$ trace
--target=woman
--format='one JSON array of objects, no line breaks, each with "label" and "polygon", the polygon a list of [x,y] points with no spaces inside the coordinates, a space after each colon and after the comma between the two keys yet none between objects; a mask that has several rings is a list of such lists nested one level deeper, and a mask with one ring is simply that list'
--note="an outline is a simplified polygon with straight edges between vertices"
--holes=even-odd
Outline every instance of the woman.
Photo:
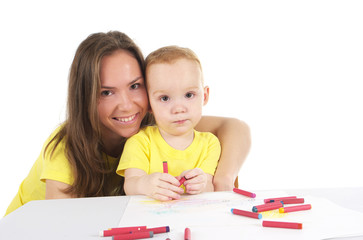
[{"label": "woman", "polygon": [[[70,70],[68,94],[67,117],[65,122],[54,131],[45,143],[39,156],[28,175],[22,183],[17,194],[7,210],[8,214],[27,202],[32,200],[119,195],[123,195],[123,179],[115,173],[119,158],[122,153],[124,143],[127,138],[138,132],[141,126],[154,123],[152,117],[148,111],[149,107],[144,79],[144,59],[142,53],[136,45],[127,35],[117,31],[113,32],[92,34],[80,44],[77,50]],[[196,129],[200,131],[209,131],[213,133],[219,138],[222,148],[221,158],[214,177],[214,185],[216,190],[231,190],[240,168],[248,153],[250,145],[250,138],[248,126],[236,119],[213,117],[203,117]],[[106,57],[117,54],[116,58]]]}]

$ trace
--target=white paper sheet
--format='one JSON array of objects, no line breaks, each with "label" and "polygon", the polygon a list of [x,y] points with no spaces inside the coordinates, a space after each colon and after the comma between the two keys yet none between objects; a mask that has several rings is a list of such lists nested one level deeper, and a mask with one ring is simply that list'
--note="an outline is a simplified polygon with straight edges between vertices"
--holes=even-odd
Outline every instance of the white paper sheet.
[{"label": "white paper sheet", "polygon": [[[151,227],[169,226],[171,230],[169,233],[161,234],[156,234],[153,239],[183,239],[184,229],[190,227],[192,234],[192,239],[220,239],[224,238],[231,239],[307,239],[321,239],[340,236],[363,235],[363,214],[343,208],[326,199],[307,196],[297,196],[305,198],[305,203],[312,203],[312,210],[282,214],[275,210],[263,213],[263,217],[261,220],[235,215],[231,213],[231,208],[236,208],[251,211],[253,206],[263,204],[263,199],[267,198],[288,196],[284,192],[268,191],[256,192],[257,196],[254,200],[232,192],[219,192],[205,193],[197,195],[185,195],[179,200],[164,202],[157,201],[144,196],[131,196],[129,203],[120,221],[119,226],[135,226],[144,225]],[[286,221],[303,223],[303,230],[271,228],[262,227],[262,220],[282,221]]]}]

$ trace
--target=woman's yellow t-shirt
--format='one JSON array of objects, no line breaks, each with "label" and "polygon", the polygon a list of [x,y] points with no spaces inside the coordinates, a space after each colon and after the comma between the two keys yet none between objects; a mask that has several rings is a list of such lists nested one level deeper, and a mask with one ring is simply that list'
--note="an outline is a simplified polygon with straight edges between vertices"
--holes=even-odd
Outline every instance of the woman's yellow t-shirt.
[{"label": "woman's yellow t-shirt", "polygon": [[[44,143],[41,153],[32,167],[27,177],[23,181],[20,186],[18,192],[10,204],[5,215],[6,215],[32,200],[45,200],[45,182],[47,179],[61,182],[70,185],[74,183],[74,178],[71,167],[67,158],[65,150],[65,138],[62,139],[53,153],[53,155],[50,154],[53,149],[55,142],[53,141],[45,154],[45,148],[54,136],[60,131],[61,127],[58,127]],[[107,156],[108,162],[116,164],[117,159]]]}]

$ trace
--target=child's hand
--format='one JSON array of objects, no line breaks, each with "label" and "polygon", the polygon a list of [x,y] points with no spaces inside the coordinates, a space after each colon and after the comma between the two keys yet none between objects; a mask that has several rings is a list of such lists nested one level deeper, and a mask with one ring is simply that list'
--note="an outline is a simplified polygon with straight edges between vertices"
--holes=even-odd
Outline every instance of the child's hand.
[{"label": "child's hand", "polygon": [[145,183],[147,184],[146,189],[146,195],[147,195],[155,199],[162,201],[166,201],[174,199],[178,199],[180,198],[180,194],[181,194],[185,191],[180,187],[179,186],[179,182],[176,178],[169,174],[165,173],[161,173],[157,172],[158,173],[153,173],[146,176]]},{"label": "child's hand", "polygon": [[206,174],[202,169],[198,168],[196,168],[189,170],[185,171],[179,176],[176,178],[179,180],[185,176],[186,180],[187,179],[184,183],[185,189],[187,194],[197,194],[205,191],[207,186],[209,177],[207,176],[210,174]]}]

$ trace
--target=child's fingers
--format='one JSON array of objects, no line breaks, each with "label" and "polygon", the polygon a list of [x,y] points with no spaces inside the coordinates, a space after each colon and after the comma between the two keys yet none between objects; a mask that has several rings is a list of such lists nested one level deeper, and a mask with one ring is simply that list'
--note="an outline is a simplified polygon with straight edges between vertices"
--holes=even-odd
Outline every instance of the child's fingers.
[{"label": "child's fingers", "polygon": [[197,175],[192,178],[187,178],[187,179],[184,183],[185,186],[190,184],[194,184],[205,183],[207,181],[207,177],[206,174],[202,173],[204,174]]},{"label": "child's fingers", "polygon": [[161,183],[158,187],[154,189],[154,191],[151,195],[151,197],[162,201],[166,201],[174,199],[178,199],[180,198],[180,194],[184,192],[184,190],[167,183]]},{"label": "child's fingers", "polygon": [[185,176],[187,179],[191,179],[194,178],[199,175],[204,174],[204,171],[199,168],[195,168],[187,171],[184,171],[181,175],[181,177]]},{"label": "child's fingers", "polygon": [[162,173],[160,176],[160,180],[166,182],[167,182],[175,186],[179,186],[179,179],[178,179],[175,177],[167,173]]},{"label": "child's fingers", "polygon": [[186,190],[186,193],[191,194],[197,194],[202,192],[205,187],[205,183],[198,183],[196,184],[187,184],[189,185],[185,186]]}]

